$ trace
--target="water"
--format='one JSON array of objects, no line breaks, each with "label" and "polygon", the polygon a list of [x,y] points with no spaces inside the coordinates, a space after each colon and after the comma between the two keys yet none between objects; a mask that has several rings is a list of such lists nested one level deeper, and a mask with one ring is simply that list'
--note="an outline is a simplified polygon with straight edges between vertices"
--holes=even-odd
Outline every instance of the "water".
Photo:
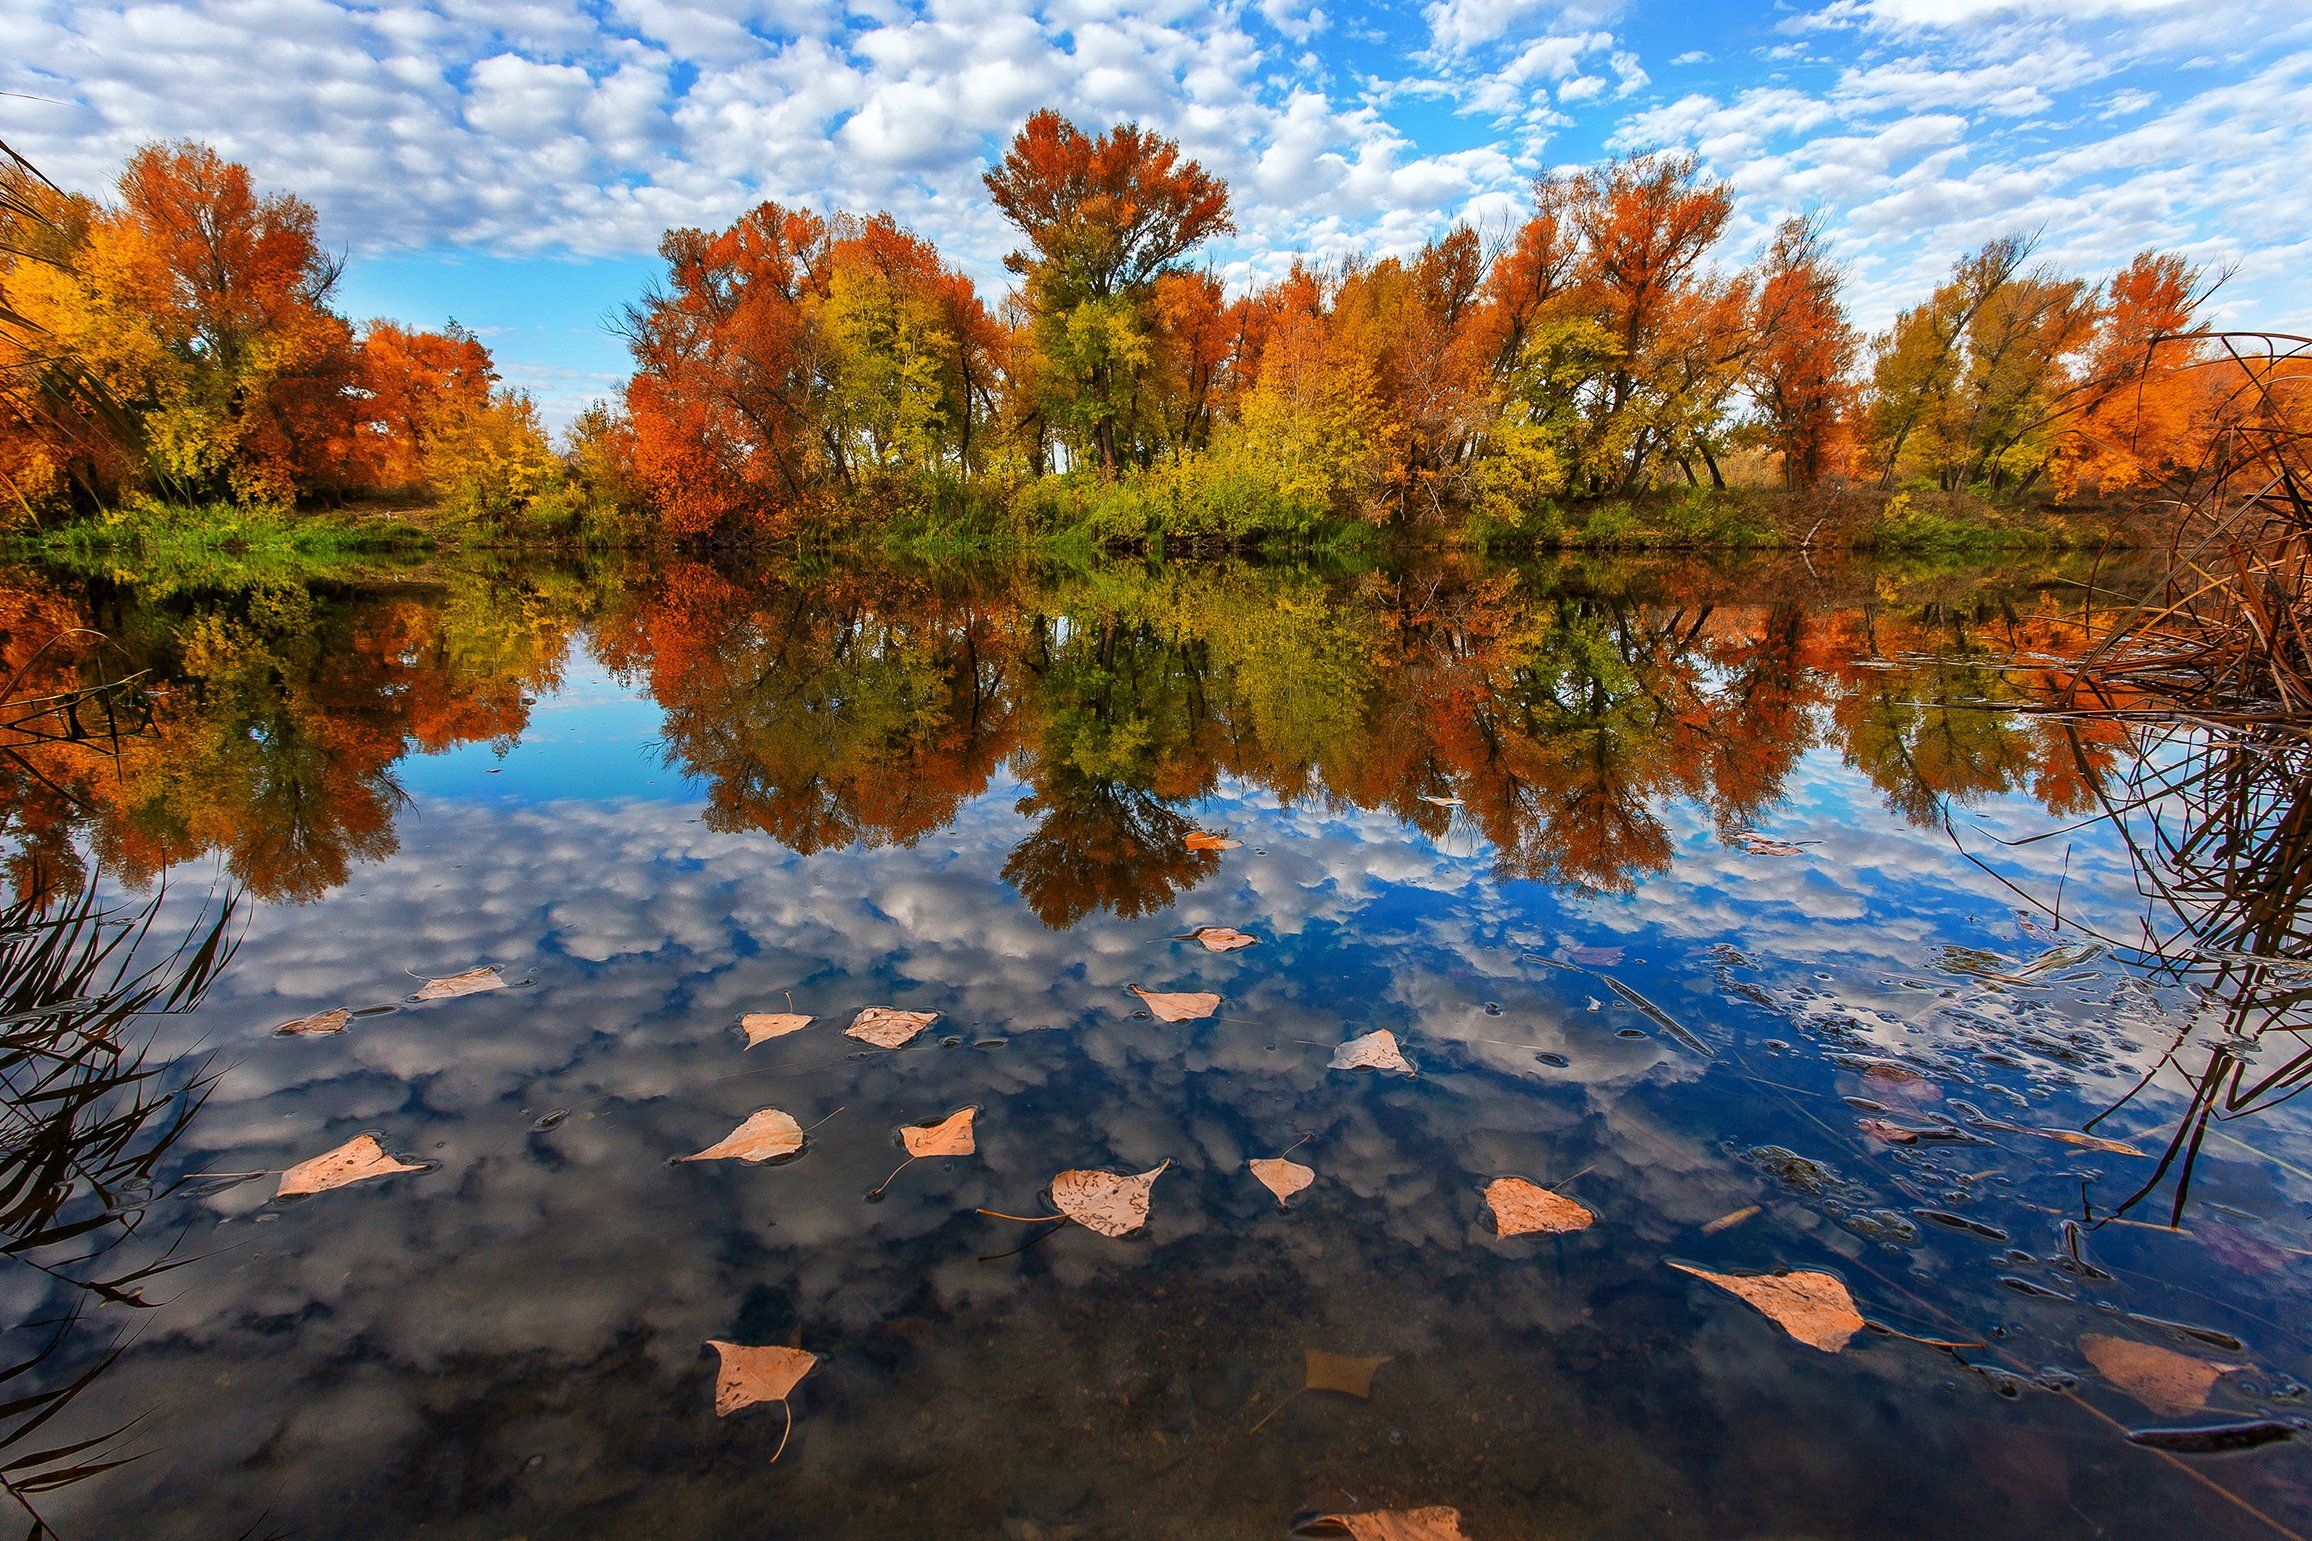
[{"label": "water", "polygon": [[[145,1309],[98,1305],[34,1380],[55,1385],[124,1347],[45,1435],[87,1438],[134,1418],[136,1461],[37,1498],[63,1535],[1280,1537],[1318,1513],[1451,1504],[1470,1536],[2272,1535],[2312,1527],[2301,1440],[2230,1455],[2173,1455],[2128,1443],[2131,1428],[2300,1417],[2310,1139],[2277,1090],[2200,1139],[2179,1230],[2165,1151],[2202,1065],[2200,985],[2076,943],[2139,934],[2138,867],[2090,807],[2135,753],[2123,729],[2029,714],[2032,683],[1981,660],[2062,638],[2071,602],[2032,575],[1662,563],[1520,571],[1463,564],[1337,574],[1214,565],[953,576],[522,566],[387,583],[177,596],[17,577],[8,653],[60,618],[106,626],[152,685],[150,725],[108,755],[49,747],[9,786],[19,877],[36,853],[133,889],[167,875],[166,923],[185,922],[221,872],[254,897],[238,955],[198,1012],[159,1024],[161,1060],[219,1069],[126,1256],[178,1256]],[[1867,1330],[1826,1354],[1671,1260],[1731,1275],[1791,1267],[1835,1274],[1869,1320],[1956,1351]],[[1164,1163],[1145,1228],[1122,1238],[977,1214],[1046,1215],[1063,1169],[1140,1172]],[[274,1173],[365,1133],[423,1170],[285,1202],[272,1176],[165,1191],[183,1173]],[[789,1402],[716,1417],[713,1339],[817,1354]],[[2149,1403],[2097,1368],[2094,1338],[2146,1344],[2217,1366],[2204,1409]],[[1565,1236],[1498,1237],[1482,1191],[1504,1174],[1563,1190],[1598,1219]],[[792,1161],[675,1163],[770,1106],[810,1131]],[[977,1153],[905,1166],[896,1131],[977,1104]],[[841,1030],[869,1005],[940,1013],[906,1049],[870,1049]],[[1310,1352],[1382,1359],[1365,1397],[1303,1388]],[[1336,1045],[1383,1028],[1418,1074],[1327,1070]],[[1315,1182],[1283,1207],[1245,1167],[1296,1145]],[[418,1005],[417,982],[487,964],[508,988]],[[1222,996],[1210,1018],[1159,1021],[1130,986]],[[13,1319],[51,1317],[71,1292],[12,1267]],[[748,1050],[740,1015],[788,1010],[814,1022]],[[358,1012],[338,1034],[277,1038],[274,1024],[338,1006]],[[1206,924],[1258,939],[1222,953],[1179,938]],[[2116,1107],[2093,1131],[2141,1156],[2053,1139]]]}]

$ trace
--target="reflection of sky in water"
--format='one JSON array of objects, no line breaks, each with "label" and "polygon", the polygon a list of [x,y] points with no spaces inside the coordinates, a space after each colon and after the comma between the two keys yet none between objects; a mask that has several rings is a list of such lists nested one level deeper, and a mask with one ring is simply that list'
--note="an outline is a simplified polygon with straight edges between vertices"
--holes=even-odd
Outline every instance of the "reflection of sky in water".
[{"label": "reflection of sky in water", "polygon": [[[57,1497],[77,1533],[209,1536],[264,1521],[314,1535],[1283,1535],[1297,1512],[1361,1504],[1457,1504],[1472,1536],[2259,1533],[2257,1525],[2104,1421],[2159,1422],[2102,1385],[2071,1396],[1875,1335],[1835,1359],[1794,1343],[1738,1302],[1662,1265],[1834,1267],[1874,1318],[1928,1337],[1992,1336],[1973,1360],[2019,1372],[2082,1371],[2080,1332],[2144,1335],[2106,1305],[2234,1332],[2256,1367],[2218,1393],[2243,1414],[2309,1364],[2294,1273],[2306,1191],[2271,1164],[2212,1144],[2197,1180],[2204,1235],[2108,1226],[2087,1243],[2108,1283],[2051,1269],[2060,1215],[2119,1200],[2150,1164],[2007,1133],[1978,1145],[1866,1148],[1841,1094],[1871,1094],[1904,1119],[1969,1102],[2012,1122],[2068,1125],[2133,1083],[2177,1006],[2106,965],[2032,989],[1985,985],[1938,966],[1949,943],[2032,956],[2005,896],[1940,830],[1904,824],[1832,750],[1805,758],[1770,829],[1807,854],[1752,857],[1721,844],[1701,809],[1667,807],[1674,864],[1619,896],[1492,880],[1490,850],[1459,826],[1433,842],[1384,813],[1294,805],[1228,780],[1195,814],[1246,841],[1166,913],[1049,930],[995,874],[1031,825],[1005,777],[915,847],[792,855],[767,837],[709,830],[693,783],[663,762],[656,708],[576,661],[515,744],[405,760],[398,851],[315,904],[259,909],[233,971],[176,1039],[214,1044],[233,1065],[179,1154],[183,1170],[278,1168],[368,1130],[440,1169],[278,1207],[252,1182],[197,1205],[172,1295],[78,1416],[150,1412],[143,1462]],[[2027,800],[1990,800],[1961,818],[1971,849],[2080,916],[2119,926],[2140,909],[2126,863],[2097,833],[2007,850],[1991,841],[2053,822]],[[1036,1232],[971,1212],[1044,1213],[1041,1189],[1063,1167],[1141,1170],[1169,1157],[1145,1234],[1112,1242],[1072,1227],[1005,1259]],[[795,1438],[775,1468],[776,1410],[714,1420],[705,1339],[801,1343],[823,1357],[795,1395]],[[521,988],[362,1019],[333,1039],[275,1040],[272,1023],[330,1005],[390,1002],[422,977],[489,961]],[[1602,1220],[1567,1239],[1495,1239],[1477,1195],[1500,1172],[1568,1185]],[[821,1126],[790,1166],[667,1166],[767,1104]],[[872,1207],[862,1197],[898,1160],[892,1128],[980,1103],[978,1157],[916,1164]],[[1616,973],[1713,1046],[1710,1061],[1674,1043],[1592,978],[1532,961],[1577,946],[1624,948]],[[1388,1356],[1368,1402],[1311,1393],[1247,1432],[1298,1379],[1306,1347]],[[2312,1524],[2288,1447],[2202,1467],[2270,1513]],[[1423,1073],[1411,1081],[1326,1071],[1331,1045],[1377,1026],[1396,1030]],[[859,1053],[840,1028],[869,1003],[943,1012],[916,1050]],[[1242,1167],[1302,1137],[1318,1181],[1283,1214]],[[1223,993],[1219,1019],[1168,1025],[1133,1016],[1130,985]],[[744,1054],[734,1021],[789,995],[814,1026]],[[1830,1062],[1828,1054],[1902,1057],[1932,1078],[1896,1097]],[[1843,1185],[1811,1196],[1747,1153],[1771,1144],[1828,1164]],[[2299,1121],[2283,1115],[2239,1130],[2269,1156],[2312,1162]],[[2158,1142],[2178,1098],[2164,1086],[2103,1131]],[[1205,922],[1246,928],[1262,945],[1217,957],[1170,938]],[[2008,1231],[2007,1243],[1911,1219],[1928,1206]],[[1765,1213],[1715,1236],[1703,1224],[1755,1202]],[[1862,1234],[1886,1211],[1916,1240]]]}]

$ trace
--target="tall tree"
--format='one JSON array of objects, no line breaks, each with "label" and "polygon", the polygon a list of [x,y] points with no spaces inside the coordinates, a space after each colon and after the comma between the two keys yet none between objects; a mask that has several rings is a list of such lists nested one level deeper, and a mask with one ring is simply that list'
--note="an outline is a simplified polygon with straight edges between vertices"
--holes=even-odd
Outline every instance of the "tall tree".
[{"label": "tall tree", "polygon": [[1859,345],[1841,301],[1841,274],[1828,252],[1820,216],[1794,216],[1780,224],[1763,262],[1752,329],[1756,345],[1748,360],[1748,387],[1768,442],[1781,460],[1785,487],[1797,492],[1813,486],[1834,466],[1852,405],[1851,377]]}]

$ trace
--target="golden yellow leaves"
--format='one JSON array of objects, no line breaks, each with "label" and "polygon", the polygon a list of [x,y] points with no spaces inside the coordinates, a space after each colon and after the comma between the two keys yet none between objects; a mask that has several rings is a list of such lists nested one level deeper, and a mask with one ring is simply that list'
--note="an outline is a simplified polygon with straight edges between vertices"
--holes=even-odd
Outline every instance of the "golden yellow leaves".
[{"label": "golden yellow leaves", "polygon": [[675,1158],[679,1163],[731,1159],[755,1163],[789,1155],[801,1150],[805,1142],[803,1130],[791,1116],[775,1108],[764,1108],[751,1115],[729,1135],[715,1144],[693,1154]]},{"label": "golden yellow leaves", "polygon": [[1369,1398],[1372,1378],[1379,1368],[1390,1361],[1390,1356],[1368,1357],[1346,1356],[1312,1348],[1306,1350],[1306,1390],[1338,1392],[1359,1398]]},{"label": "golden yellow leaves", "polygon": [[1183,939],[1196,941],[1209,952],[1225,952],[1255,945],[1257,938],[1229,927],[1208,925],[1197,927]]},{"label": "golden yellow leaves", "polygon": [[1493,1214],[1498,1234],[1506,1238],[1533,1233],[1564,1234],[1588,1228],[1597,1216],[1582,1204],[1517,1177],[1499,1177],[1489,1184],[1484,1196]]},{"label": "golden yellow leaves", "polygon": [[976,1105],[965,1107],[933,1125],[904,1127],[901,1131],[903,1145],[911,1158],[970,1155],[975,1153],[973,1121],[978,1109]]},{"label": "golden yellow leaves", "polygon": [[1804,1270],[1741,1276],[1718,1273],[1672,1260],[1669,1265],[1735,1294],[1781,1326],[1792,1338],[1830,1354],[1840,1351],[1854,1334],[1867,1326],[1843,1282],[1830,1274]]},{"label": "golden yellow leaves", "polygon": [[1405,1058],[1393,1033],[1383,1028],[1345,1042],[1338,1046],[1328,1066],[1332,1069],[1357,1069],[1364,1068],[1408,1074],[1415,1074],[1415,1066]]},{"label": "golden yellow leaves", "polygon": [[1219,835],[1196,829],[1185,836],[1184,845],[1189,852],[1221,852],[1238,848],[1241,842]]},{"label": "golden yellow leaves", "polygon": [[1129,986],[1132,993],[1139,997],[1153,1016],[1164,1022],[1177,1022],[1207,1018],[1217,1010],[1221,1002],[1220,995],[1206,992],[1151,992],[1137,985]]},{"label": "golden yellow leaves", "polygon": [[372,1179],[427,1169],[425,1163],[406,1163],[387,1154],[374,1135],[363,1134],[332,1150],[291,1167],[282,1174],[276,1194],[277,1198],[312,1195]]},{"label": "golden yellow leaves", "polygon": [[869,1007],[860,1011],[844,1035],[884,1048],[896,1050],[906,1045],[938,1019],[939,1012],[909,1011],[886,1007]]},{"label": "golden yellow leaves", "polygon": [[328,1010],[282,1023],[273,1030],[277,1035],[292,1036],[323,1035],[341,1031],[351,1019],[350,1010],[341,1007]]},{"label": "golden yellow leaves", "polygon": [[1120,1237],[1139,1229],[1147,1219],[1154,1180],[1171,1165],[1168,1159],[1155,1168],[1139,1174],[1119,1174],[1102,1171],[1068,1170],[1054,1177],[1051,1188],[1053,1202],[1062,1215],[1105,1237]]},{"label": "golden yellow leaves", "polygon": [[481,966],[454,975],[428,980],[411,998],[416,1001],[429,1001],[456,998],[471,994],[505,988],[506,984],[500,969],[494,966]]},{"label": "golden yellow leaves", "polygon": [[1328,1514],[1317,1517],[1296,1534],[1317,1535],[1332,1533],[1346,1534],[1354,1541],[1469,1541],[1461,1527],[1459,1511],[1450,1507],[1432,1506],[1414,1510]]},{"label": "golden yellow leaves", "polygon": [[2213,1363],[2151,1344],[2098,1334],[2081,1335],[2077,1346],[2091,1365],[2108,1381],[2144,1405],[2164,1414],[2186,1414],[2204,1410],[2213,1384],[2225,1374],[2244,1369],[2246,1365]]},{"label": "golden yellow leaves", "polygon": [[760,1043],[801,1030],[816,1019],[811,1015],[791,1012],[753,1012],[742,1015],[740,1025],[747,1038],[747,1047],[751,1048]]}]

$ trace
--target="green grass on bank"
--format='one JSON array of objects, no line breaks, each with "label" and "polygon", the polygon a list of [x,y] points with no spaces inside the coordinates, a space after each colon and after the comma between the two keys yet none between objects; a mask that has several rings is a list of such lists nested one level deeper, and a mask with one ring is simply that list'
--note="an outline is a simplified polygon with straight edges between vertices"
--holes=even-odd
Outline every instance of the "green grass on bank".
[{"label": "green grass on bank", "polygon": [[409,567],[433,551],[435,541],[426,530],[396,517],[351,518],[328,513],[294,512],[220,504],[185,505],[146,502],[66,525],[15,533],[9,541],[15,555],[73,573],[131,582],[149,591],[238,589],[270,582],[298,582],[367,576]]}]

